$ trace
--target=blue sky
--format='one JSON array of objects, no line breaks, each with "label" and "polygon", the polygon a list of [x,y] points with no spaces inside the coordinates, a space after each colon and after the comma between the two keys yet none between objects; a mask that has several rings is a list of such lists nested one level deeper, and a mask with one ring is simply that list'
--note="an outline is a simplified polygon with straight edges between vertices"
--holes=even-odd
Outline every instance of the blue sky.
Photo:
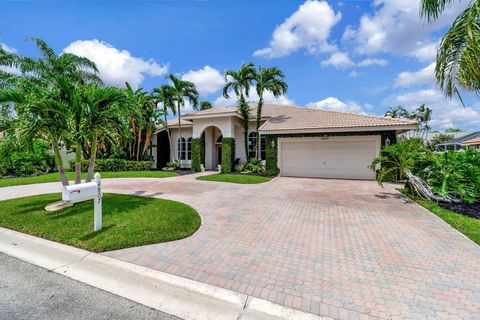
[{"label": "blue sky", "polygon": [[67,51],[86,56],[96,62],[106,83],[120,86],[127,80],[134,86],[149,90],[165,82],[165,73],[171,72],[196,83],[204,99],[221,106],[231,105],[236,101],[221,99],[222,76],[225,69],[237,69],[244,61],[266,66],[278,66],[285,72],[289,86],[287,95],[278,99],[266,96],[272,102],[343,111],[382,114],[391,106],[400,105],[412,108],[425,103],[434,110],[432,125],[439,130],[452,127],[474,130],[480,128],[480,105],[477,98],[466,96],[467,106],[463,107],[458,100],[446,100],[435,86],[433,76],[433,65],[437,43],[466,2],[449,7],[436,24],[427,24],[419,19],[418,8],[419,0],[323,1],[226,0],[184,1],[4,1],[0,2],[0,44],[26,55],[36,55],[34,45],[23,40],[29,36],[45,39],[57,52]]}]

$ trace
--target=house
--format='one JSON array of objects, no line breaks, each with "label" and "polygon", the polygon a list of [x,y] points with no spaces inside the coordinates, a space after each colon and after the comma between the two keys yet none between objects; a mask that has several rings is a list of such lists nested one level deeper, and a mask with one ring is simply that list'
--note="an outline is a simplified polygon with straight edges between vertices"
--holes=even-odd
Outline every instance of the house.
[{"label": "house", "polygon": [[478,149],[480,145],[480,132],[473,132],[469,133],[465,133],[457,136],[453,139],[444,143],[438,144],[436,146],[435,151],[440,152],[448,151],[452,150],[455,151],[459,151],[464,149],[473,148]]},{"label": "house", "polygon": [[[375,173],[368,168],[374,158],[378,156],[382,145],[396,142],[396,134],[417,128],[415,121],[307,108],[301,107],[267,104],[262,107],[262,122],[260,128],[260,156],[269,174],[279,173],[284,176],[334,178],[359,179],[375,179]],[[187,114],[182,117],[181,130],[177,120],[169,121],[173,151],[171,157],[167,134],[163,128],[158,131],[153,142],[156,147],[156,168],[161,168],[172,158],[181,162],[183,167],[189,167],[198,172],[202,163],[206,169],[216,169],[220,164],[223,172],[233,172],[235,163],[242,163],[255,156],[257,144],[255,130],[256,105],[251,105],[248,127],[248,146],[246,151],[243,142],[243,121],[241,116],[235,109],[225,108],[215,108]]]}]

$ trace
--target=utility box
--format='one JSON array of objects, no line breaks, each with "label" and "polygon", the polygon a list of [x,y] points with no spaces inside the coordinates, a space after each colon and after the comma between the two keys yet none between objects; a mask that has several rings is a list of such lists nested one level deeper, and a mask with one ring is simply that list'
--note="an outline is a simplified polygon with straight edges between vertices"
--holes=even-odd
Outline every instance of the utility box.
[{"label": "utility box", "polygon": [[67,186],[64,189],[62,195],[62,200],[72,202],[70,203],[75,203],[92,199],[97,197],[99,188],[96,182],[88,182],[90,183],[85,183]]}]

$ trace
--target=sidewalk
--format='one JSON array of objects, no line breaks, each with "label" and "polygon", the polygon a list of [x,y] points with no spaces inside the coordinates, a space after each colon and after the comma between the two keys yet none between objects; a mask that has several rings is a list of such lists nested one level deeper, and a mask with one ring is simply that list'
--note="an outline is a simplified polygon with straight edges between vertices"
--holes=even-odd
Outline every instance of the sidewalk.
[{"label": "sidewalk", "polygon": [[265,320],[296,319],[328,319],[281,306],[264,300],[161,272],[65,245],[13,231],[8,229],[0,228],[0,252],[20,259],[73,279],[142,304],[161,311],[188,320],[219,319],[234,320],[267,319]]}]

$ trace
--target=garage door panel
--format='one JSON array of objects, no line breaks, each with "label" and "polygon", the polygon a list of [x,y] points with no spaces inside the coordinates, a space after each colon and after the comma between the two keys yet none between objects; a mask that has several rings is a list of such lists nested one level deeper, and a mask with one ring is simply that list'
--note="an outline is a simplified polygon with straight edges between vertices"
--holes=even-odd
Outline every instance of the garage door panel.
[{"label": "garage door panel", "polygon": [[376,154],[376,137],[370,139],[364,140],[351,139],[326,141],[318,140],[303,141],[299,139],[295,141],[287,142],[282,142],[281,153],[281,171],[283,176],[316,177],[354,179],[374,179],[374,172],[368,168]]}]

